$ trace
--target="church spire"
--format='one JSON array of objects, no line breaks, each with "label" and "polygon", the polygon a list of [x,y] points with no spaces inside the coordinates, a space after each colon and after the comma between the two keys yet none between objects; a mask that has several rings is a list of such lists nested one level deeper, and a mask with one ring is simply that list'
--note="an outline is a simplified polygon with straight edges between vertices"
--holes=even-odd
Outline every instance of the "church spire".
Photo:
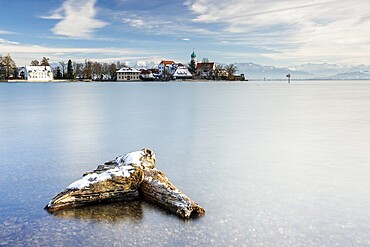
[{"label": "church spire", "polygon": [[193,51],[191,55],[191,57],[192,61],[194,59],[196,59],[196,53],[194,52],[194,48]]}]

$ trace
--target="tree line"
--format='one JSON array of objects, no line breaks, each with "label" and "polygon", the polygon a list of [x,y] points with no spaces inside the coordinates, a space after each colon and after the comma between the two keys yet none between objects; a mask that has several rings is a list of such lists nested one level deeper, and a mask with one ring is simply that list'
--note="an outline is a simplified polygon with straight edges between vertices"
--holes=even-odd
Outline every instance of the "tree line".
[{"label": "tree line", "polygon": [[95,61],[91,61],[87,59],[83,62],[75,62],[69,59],[67,63],[63,62],[65,61],[60,61],[58,66],[53,68],[53,72],[55,76],[55,79],[82,79],[103,80],[116,80],[116,71],[122,67],[126,67],[125,63],[118,62],[116,63],[102,63]]},{"label": "tree line", "polygon": [[[52,71],[53,69],[54,79],[82,79],[105,80],[103,79],[110,80],[114,80],[116,77],[116,70],[126,65],[120,62],[114,63],[102,63],[95,61],[91,61],[87,59],[83,62],[76,62],[69,59],[68,62],[59,61],[57,66],[53,66]],[[31,63],[32,66],[49,66],[49,59],[44,57],[40,62],[37,60],[33,60]]]},{"label": "tree line", "polygon": [[[91,61],[87,59],[83,62],[76,62],[69,59],[68,62],[61,61],[51,66],[55,79],[65,79],[72,80],[76,79],[80,80],[84,79],[95,80],[116,80],[116,71],[123,67],[127,67],[124,62],[108,63],[103,63],[95,61]],[[17,78],[18,74],[18,70],[15,62],[9,53],[5,55],[0,55],[0,80],[7,80],[11,78]],[[217,79],[229,79],[237,71],[237,67],[233,63],[228,65],[217,65],[215,70],[210,73],[210,78]],[[32,60],[30,64],[32,66],[50,66],[49,58],[44,57],[40,60]],[[188,70],[194,75],[196,71],[196,66],[194,61],[191,61],[188,65]],[[208,62],[208,58],[204,58],[202,62]]]},{"label": "tree line", "polygon": [[[116,71],[121,68],[127,66],[124,62],[108,63],[103,63],[86,59],[84,62],[76,62],[69,59],[68,62],[63,61],[59,61],[57,64],[55,63],[51,66],[55,79],[67,79],[71,80],[76,79],[107,80],[116,80]],[[0,79],[7,80],[11,78],[17,78],[18,74],[18,70],[15,62],[12,58],[9,53],[5,55],[0,55]],[[30,66],[50,66],[49,58],[44,57],[40,60],[33,60],[30,62]]]}]

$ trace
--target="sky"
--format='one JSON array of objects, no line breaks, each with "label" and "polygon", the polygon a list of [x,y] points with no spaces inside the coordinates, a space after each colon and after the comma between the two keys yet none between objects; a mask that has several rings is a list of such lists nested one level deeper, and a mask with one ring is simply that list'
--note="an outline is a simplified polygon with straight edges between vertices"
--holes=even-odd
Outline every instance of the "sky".
[{"label": "sky", "polygon": [[0,0],[0,56],[9,53],[19,66],[27,65],[34,59],[40,60],[47,56],[51,62],[66,61],[70,59],[74,61],[94,60],[104,62],[127,61],[158,61],[165,59],[186,63],[190,61],[190,55],[194,49],[198,59],[207,58],[218,63],[254,62],[265,65],[286,66],[308,63],[330,63],[354,65],[369,64],[370,58],[370,0],[335,1],[315,0],[279,0],[175,0],[171,1],[157,0],[39,0]]}]

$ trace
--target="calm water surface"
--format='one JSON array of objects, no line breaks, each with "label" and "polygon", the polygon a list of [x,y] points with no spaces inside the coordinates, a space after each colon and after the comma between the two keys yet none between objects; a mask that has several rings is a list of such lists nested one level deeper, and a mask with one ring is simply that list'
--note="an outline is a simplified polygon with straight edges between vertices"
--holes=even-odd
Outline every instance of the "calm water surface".
[{"label": "calm water surface", "polygon": [[[287,84],[282,82],[204,83],[0,83],[0,246],[263,246],[370,246],[370,81],[322,82],[309,81]],[[55,215],[48,214],[43,208],[54,195],[88,171],[107,160],[142,147],[150,147],[157,152],[157,168],[164,171],[174,184],[207,210],[205,216],[185,221],[146,202],[119,203],[62,211]]]}]

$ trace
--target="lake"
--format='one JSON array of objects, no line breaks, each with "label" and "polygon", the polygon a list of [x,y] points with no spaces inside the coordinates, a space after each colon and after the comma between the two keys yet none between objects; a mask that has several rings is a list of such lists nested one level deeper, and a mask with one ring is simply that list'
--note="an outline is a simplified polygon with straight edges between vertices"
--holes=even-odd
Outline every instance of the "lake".
[{"label": "lake", "polygon": [[[232,82],[108,83],[0,83],[0,246],[261,246],[370,246],[370,81],[294,81],[289,84],[285,82]],[[144,201],[98,205],[62,211],[54,215],[47,213],[43,208],[53,196],[102,162],[147,146],[156,152],[158,169],[162,170],[176,186],[207,210],[203,217],[184,220]]]}]

